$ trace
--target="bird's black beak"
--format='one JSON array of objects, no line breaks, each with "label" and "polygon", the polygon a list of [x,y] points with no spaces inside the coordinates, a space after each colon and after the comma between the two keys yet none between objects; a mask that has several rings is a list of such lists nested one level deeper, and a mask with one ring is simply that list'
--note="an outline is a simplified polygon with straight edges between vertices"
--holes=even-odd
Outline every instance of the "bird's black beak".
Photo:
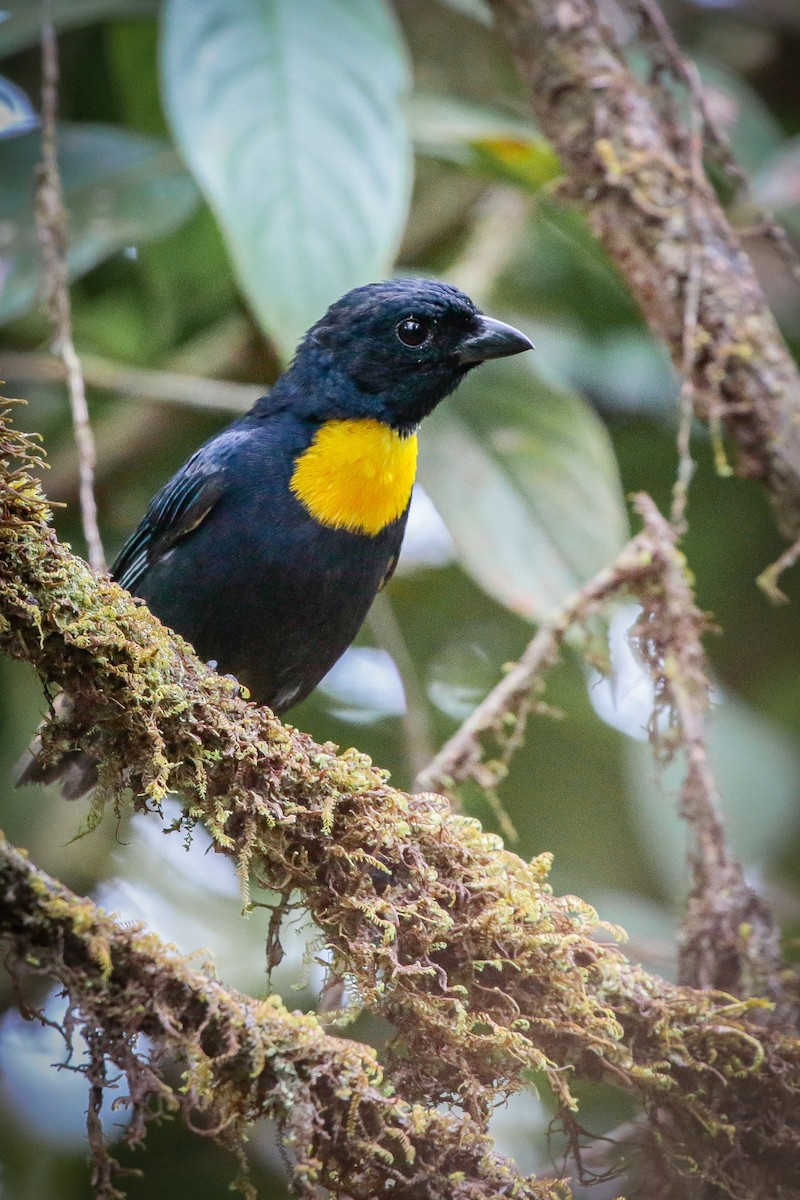
[{"label": "bird's black beak", "polygon": [[475,332],[464,340],[456,352],[458,363],[465,365],[477,364],[487,360],[514,355],[534,348],[530,339],[514,327],[484,315],[478,315],[475,322]]}]

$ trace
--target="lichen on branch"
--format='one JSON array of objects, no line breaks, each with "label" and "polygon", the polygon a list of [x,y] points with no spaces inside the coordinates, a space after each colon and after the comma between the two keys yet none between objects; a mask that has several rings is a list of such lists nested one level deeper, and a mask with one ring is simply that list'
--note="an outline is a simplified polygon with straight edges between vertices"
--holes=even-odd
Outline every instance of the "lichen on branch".
[{"label": "lichen on branch", "polygon": [[494,1098],[537,1078],[548,1082],[564,1109],[572,1108],[571,1075],[609,1082],[634,1093],[660,1137],[653,1142],[666,1181],[687,1175],[707,1181],[714,1194],[792,1196],[785,1180],[800,1178],[800,1146],[785,1119],[800,1097],[800,1043],[774,1028],[760,1028],[751,1018],[756,1003],[671,985],[626,962],[588,905],[573,897],[555,897],[547,883],[548,856],[525,863],[472,820],[451,814],[441,796],[403,794],[362,754],[319,744],[245,701],[148,612],[108,578],[97,578],[54,537],[43,498],[24,465],[32,450],[6,423],[0,433],[0,648],[34,665],[45,681],[66,688],[74,700],[66,723],[52,722],[44,732],[45,751],[53,756],[90,745],[102,760],[101,788],[117,798],[128,784],[139,806],[155,806],[170,788],[184,795],[186,821],[203,820],[219,849],[272,890],[301,895],[333,951],[336,969],[350,976],[365,1000],[397,1029],[386,1070],[402,1095],[429,1104],[455,1098],[477,1119],[489,1114]]}]

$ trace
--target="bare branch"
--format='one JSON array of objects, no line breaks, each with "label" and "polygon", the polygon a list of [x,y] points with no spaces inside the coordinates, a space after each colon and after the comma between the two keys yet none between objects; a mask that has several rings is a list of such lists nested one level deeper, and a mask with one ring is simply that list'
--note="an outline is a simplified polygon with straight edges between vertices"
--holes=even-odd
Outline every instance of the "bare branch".
[{"label": "bare branch", "polygon": [[36,201],[36,222],[41,255],[44,298],[54,337],[53,350],[61,359],[66,375],[70,399],[74,434],[79,453],[80,500],[82,523],[90,564],[97,573],[105,569],[105,556],[99,529],[94,491],[95,445],[90,423],[81,363],[73,342],[67,258],[67,220],[57,159],[57,121],[59,72],[57,37],[52,23],[46,18],[41,31],[42,62],[42,160],[39,168]]},{"label": "bare branch", "polygon": [[[611,597],[649,575],[648,540],[641,534],[628,544],[614,562],[600,572],[564,604],[554,617],[540,628],[519,660],[475,709],[417,778],[416,785],[419,790],[446,790],[471,777],[482,787],[494,787],[500,782],[514,752],[522,742],[529,714],[542,685],[542,674],[556,660],[559,649],[568,631],[587,617]],[[481,740],[489,736],[499,743],[500,751],[485,763]]]}]

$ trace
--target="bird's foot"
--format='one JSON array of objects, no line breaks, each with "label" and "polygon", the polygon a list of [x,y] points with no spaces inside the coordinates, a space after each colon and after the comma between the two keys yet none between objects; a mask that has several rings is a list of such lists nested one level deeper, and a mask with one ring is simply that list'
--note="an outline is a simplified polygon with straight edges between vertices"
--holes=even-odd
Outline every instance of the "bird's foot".
[{"label": "bird's foot", "polygon": [[234,698],[241,698],[246,700],[250,698],[250,690],[244,685],[232,674],[227,673],[223,675],[224,679],[231,682],[234,686],[233,691]]},{"label": "bird's foot", "polygon": [[[224,673],[221,677],[233,684],[233,694],[234,698],[250,699],[250,690],[244,685],[231,673]],[[218,660],[207,660],[206,664],[211,670],[218,671]]]}]

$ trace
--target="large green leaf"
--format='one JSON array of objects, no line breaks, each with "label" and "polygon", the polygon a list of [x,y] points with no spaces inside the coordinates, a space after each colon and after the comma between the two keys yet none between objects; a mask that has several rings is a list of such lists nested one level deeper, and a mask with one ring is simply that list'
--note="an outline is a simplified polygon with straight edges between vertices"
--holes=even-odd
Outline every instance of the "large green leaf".
[{"label": "large green leaf", "polygon": [[605,428],[581,398],[543,382],[524,360],[481,367],[426,423],[421,438],[421,479],[448,526],[469,572],[490,595],[530,620],[539,621],[611,559],[628,537],[628,523],[615,460]]},{"label": "large green leaf", "polygon": [[179,144],[221,223],[241,283],[261,323],[287,356],[301,333],[345,290],[386,273],[392,263],[407,212],[411,154],[400,101],[408,79],[405,51],[392,14],[380,0],[169,0],[164,9],[162,71],[165,106]]},{"label": "large green leaf", "polygon": [[[101,125],[65,124],[59,130],[59,161],[69,219],[69,267],[72,278],[80,276],[123,247],[152,240],[179,226],[189,215],[198,201],[196,187],[173,150],[164,141]],[[33,209],[34,173],[40,158],[40,136],[36,133],[0,142],[0,219],[5,235],[0,251],[0,322],[5,322],[25,311],[35,302],[38,286],[39,259]]]},{"label": "large green leaf", "polygon": [[[102,20],[133,16],[147,18],[155,17],[158,10],[158,0],[50,0],[49,15],[56,29],[60,31],[88,25]],[[42,15],[42,6],[39,0],[4,0],[0,17],[0,57],[5,57],[39,40]]]}]

